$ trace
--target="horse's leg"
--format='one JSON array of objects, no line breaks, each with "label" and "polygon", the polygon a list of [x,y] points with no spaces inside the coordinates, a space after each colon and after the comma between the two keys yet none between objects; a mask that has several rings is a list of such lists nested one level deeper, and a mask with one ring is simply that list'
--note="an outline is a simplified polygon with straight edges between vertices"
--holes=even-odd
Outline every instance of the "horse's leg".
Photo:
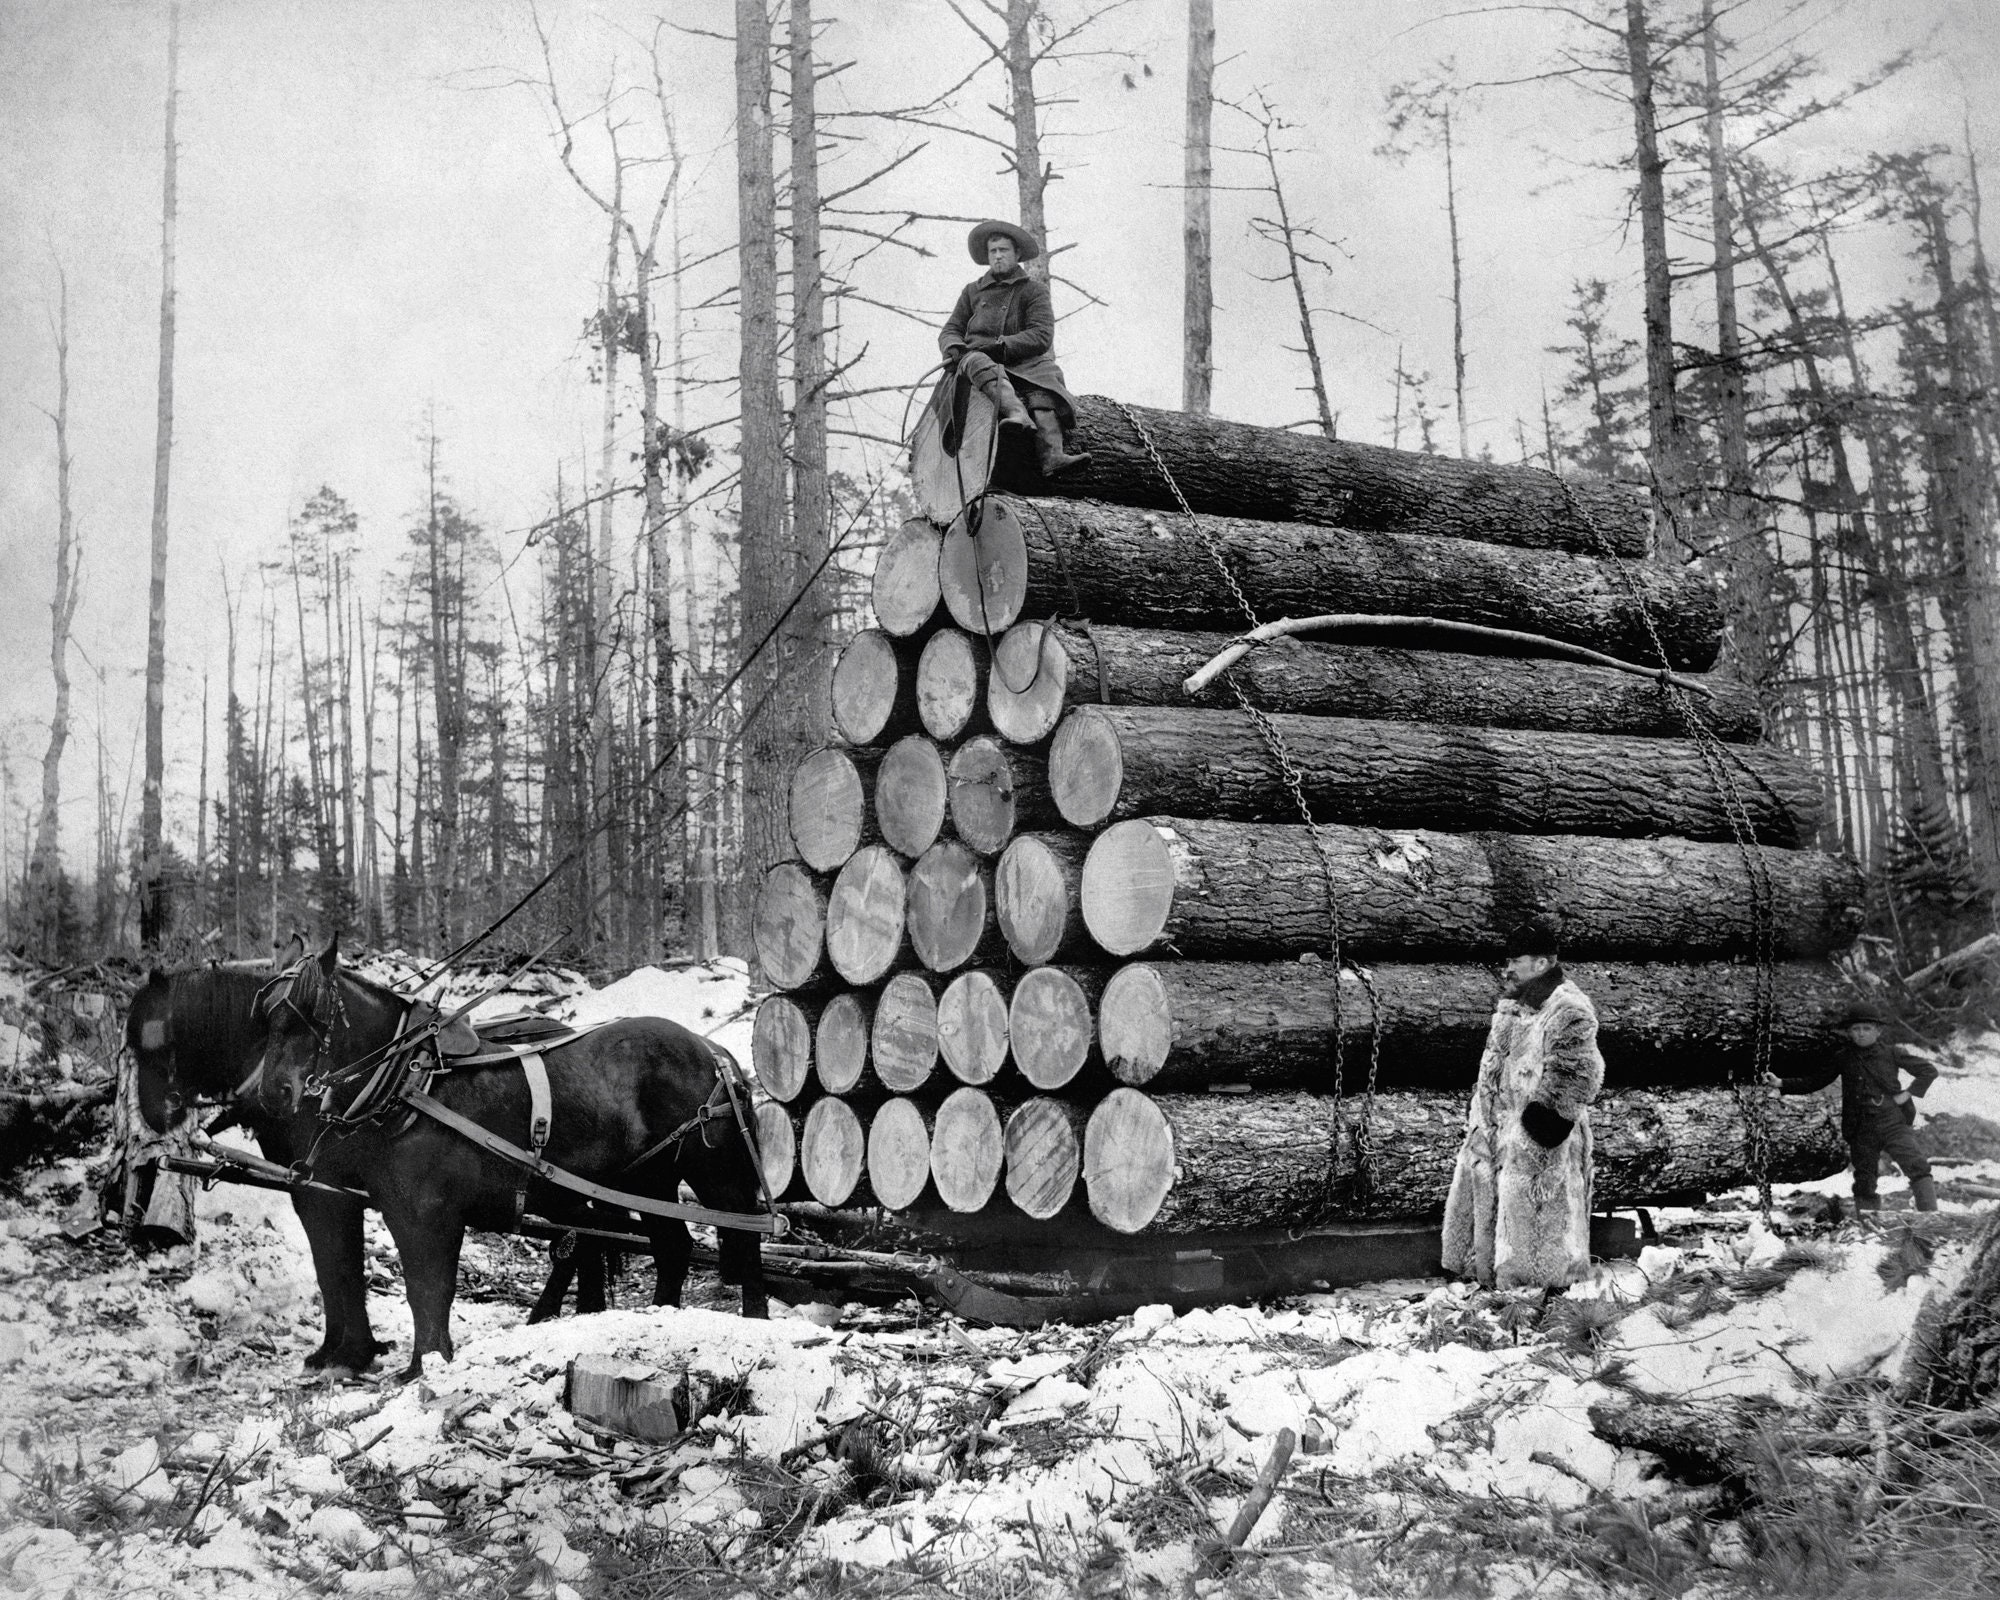
[{"label": "horse's leg", "polygon": [[454,1353],[448,1325],[464,1234],[463,1216],[440,1196],[426,1196],[415,1205],[386,1207],[384,1213],[400,1255],[414,1328],[410,1363],[399,1376],[403,1382],[422,1377],[423,1354],[434,1350],[449,1362]]},{"label": "horse's leg", "polygon": [[308,1236],[326,1324],[322,1344],[304,1360],[306,1368],[341,1367],[357,1372],[366,1371],[387,1346],[374,1339],[367,1311],[363,1240],[363,1208],[358,1202],[310,1191],[294,1191],[293,1205]]},{"label": "horse's leg", "polygon": [[577,1315],[600,1314],[608,1308],[610,1280],[615,1270],[615,1256],[599,1241],[591,1240],[579,1243],[579,1252],[589,1251],[581,1263],[577,1286]]},{"label": "horse's leg", "polygon": [[[577,1278],[579,1266],[584,1266],[584,1284],[589,1278],[588,1263],[579,1261],[588,1247],[584,1241],[578,1240],[567,1256],[557,1256],[552,1246],[550,1274],[545,1285],[529,1314],[527,1322],[532,1325],[554,1319],[559,1316],[571,1283]],[[585,1287],[579,1285],[579,1310],[586,1293]]]},{"label": "horse's leg", "polygon": [[677,1220],[648,1218],[646,1230],[653,1248],[656,1276],[653,1304],[657,1306],[680,1306],[694,1244],[687,1227]]},{"label": "horse's leg", "polygon": [[761,1239],[757,1234],[735,1229],[717,1229],[720,1277],[724,1283],[739,1285],[741,1290],[741,1313],[745,1318],[766,1319],[769,1314],[768,1297],[761,1267]]}]

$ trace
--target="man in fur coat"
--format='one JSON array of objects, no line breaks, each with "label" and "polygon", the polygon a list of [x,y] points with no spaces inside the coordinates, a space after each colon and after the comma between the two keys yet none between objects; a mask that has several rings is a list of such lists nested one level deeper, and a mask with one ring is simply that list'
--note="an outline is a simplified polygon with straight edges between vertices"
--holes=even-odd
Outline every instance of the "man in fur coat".
[{"label": "man in fur coat", "polygon": [[1564,1287],[1588,1272],[1592,1145],[1588,1109],[1601,1089],[1605,1066],[1596,1044],[1597,1018],[1590,1000],[1563,973],[1554,921],[1537,917],[1514,931],[1508,941],[1501,996],[1492,1019],[1446,1207],[1443,1235],[1443,1267],[1489,1287]]}]

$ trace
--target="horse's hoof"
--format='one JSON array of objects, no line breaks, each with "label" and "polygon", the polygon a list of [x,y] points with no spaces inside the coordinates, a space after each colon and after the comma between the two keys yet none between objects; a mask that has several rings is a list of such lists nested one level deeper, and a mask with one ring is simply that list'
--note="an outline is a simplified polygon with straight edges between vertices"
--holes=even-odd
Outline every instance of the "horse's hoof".
[{"label": "horse's hoof", "polygon": [[769,1320],[769,1308],[767,1296],[760,1294],[753,1297],[746,1294],[743,1300],[741,1315],[746,1319],[757,1320]]},{"label": "horse's hoof", "polygon": [[323,1345],[306,1356],[303,1362],[303,1369],[309,1373],[323,1369],[327,1365],[330,1358],[330,1350]]}]

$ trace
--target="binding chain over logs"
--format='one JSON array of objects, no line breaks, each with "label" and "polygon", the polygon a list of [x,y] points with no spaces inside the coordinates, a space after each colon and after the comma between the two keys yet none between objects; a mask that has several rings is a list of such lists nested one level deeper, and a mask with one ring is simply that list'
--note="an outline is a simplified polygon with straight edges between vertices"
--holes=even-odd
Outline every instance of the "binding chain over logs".
[{"label": "binding chain over logs", "polygon": [[[1761,1212],[1768,1225],[1772,1214],[1767,1096],[1776,1013],[1776,958],[1775,899],[1768,863],[1731,768],[1732,757],[1669,670],[1669,657],[1648,604],[1623,558],[1618,556],[1587,509],[1575,497],[1564,475],[1551,469],[1566,505],[1589,535],[1599,555],[1613,571],[1640,618],[1659,664],[1659,686],[1684,726],[1721,801],[1751,891],[1753,982],[1753,1061],[1747,1078],[1740,1070],[1732,1074],[1731,1089],[1744,1118]],[[1668,519],[1677,522],[1669,505]]]},{"label": "binding chain over logs", "polygon": [[[1223,675],[1240,707],[1258,729],[1281,770],[1282,779],[1315,845],[1326,889],[1333,1005],[1334,1124],[1322,1186],[1322,1212],[1331,1214],[1340,1185],[1340,1148],[1343,1134],[1350,1134],[1354,1163],[1350,1192],[1365,1201],[1371,1185],[1370,1125],[1379,1069],[1381,1039],[1381,1007],[1372,976],[1363,966],[1344,957],[1336,871],[1329,844],[1305,797],[1303,778],[1274,722],[1251,700],[1233,669]],[[1369,1063],[1361,1111],[1350,1132],[1345,1107],[1345,1047],[1341,973],[1343,965],[1353,971],[1370,1001]],[[1198,536],[1252,630],[1263,625],[1225,559],[1219,543],[1200,522],[1146,428],[1122,401],[1114,401],[1137,435],[1193,532]]]}]

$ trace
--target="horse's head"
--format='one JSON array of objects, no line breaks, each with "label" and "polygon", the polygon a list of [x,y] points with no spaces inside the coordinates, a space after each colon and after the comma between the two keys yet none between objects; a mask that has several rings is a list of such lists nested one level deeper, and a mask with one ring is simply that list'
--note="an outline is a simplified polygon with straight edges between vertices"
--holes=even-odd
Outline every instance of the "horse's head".
[{"label": "horse's head", "polygon": [[181,1112],[182,1098],[173,1043],[172,1018],[172,981],[165,972],[155,967],[129,1005],[125,1029],[125,1045],[135,1058],[138,1105],[145,1123],[154,1131],[164,1134]]},{"label": "horse's head", "polygon": [[267,1033],[266,1043],[255,1099],[260,1110],[273,1117],[290,1117],[300,1108],[305,1080],[326,1067],[340,1013],[338,935],[333,936],[323,951],[295,959],[259,990],[255,1009]]}]

